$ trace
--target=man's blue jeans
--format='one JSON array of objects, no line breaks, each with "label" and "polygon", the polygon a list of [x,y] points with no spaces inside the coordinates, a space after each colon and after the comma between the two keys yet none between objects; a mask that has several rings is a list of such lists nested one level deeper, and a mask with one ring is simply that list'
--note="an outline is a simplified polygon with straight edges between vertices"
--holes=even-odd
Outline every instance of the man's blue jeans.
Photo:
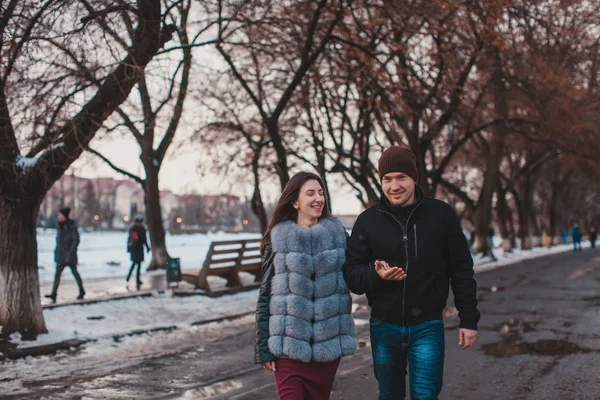
[{"label": "man's blue jeans", "polygon": [[370,332],[375,375],[379,386],[379,400],[394,400],[405,399],[406,393],[406,383],[405,379],[408,365],[410,385],[410,400],[436,400],[442,388],[445,347],[444,338],[444,325],[442,320],[434,320],[411,326],[401,326],[370,318]]}]

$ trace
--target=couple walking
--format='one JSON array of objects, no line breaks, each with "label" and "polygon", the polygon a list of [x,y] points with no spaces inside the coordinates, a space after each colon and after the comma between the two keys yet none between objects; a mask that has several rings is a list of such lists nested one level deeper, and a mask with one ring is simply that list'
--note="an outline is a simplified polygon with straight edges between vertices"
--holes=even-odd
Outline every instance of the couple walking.
[{"label": "couple walking", "polygon": [[322,179],[315,174],[303,172],[294,176],[285,187],[262,241],[262,279],[257,306],[257,333],[255,349],[255,362],[274,372],[280,398],[285,400],[328,399],[341,358],[354,353],[356,345],[350,293],[366,294],[371,309],[370,332],[375,375],[379,385],[379,399],[405,399],[406,389],[405,378],[408,366],[411,399],[437,399],[442,387],[445,345],[442,313],[447,301],[449,286],[452,286],[460,319],[458,343],[465,350],[476,340],[479,316],[472,260],[468,245],[454,210],[444,202],[423,196],[417,184],[418,178],[415,155],[406,147],[391,147],[382,153],[378,167],[384,195],[380,201],[359,216],[348,239],[340,220],[331,217]]}]

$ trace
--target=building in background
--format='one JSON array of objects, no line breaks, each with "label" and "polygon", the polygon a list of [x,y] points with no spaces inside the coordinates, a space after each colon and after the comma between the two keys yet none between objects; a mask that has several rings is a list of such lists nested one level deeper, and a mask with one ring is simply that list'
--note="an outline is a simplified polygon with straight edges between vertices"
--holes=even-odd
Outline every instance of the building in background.
[{"label": "building in background", "polygon": [[[65,207],[72,207],[72,217],[77,220],[81,227],[93,229],[126,229],[136,215],[145,215],[145,201],[144,192],[137,183],[129,180],[118,180],[110,178],[87,179],[71,175],[64,175],[49,191],[40,208],[38,225],[42,227],[56,227],[56,210]],[[213,231],[217,230],[234,231],[258,231],[260,228],[257,220],[252,213],[248,202],[232,195],[203,195],[197,194],[177,195],[167,189],[160,192],[163,221],[165,229],[172,232],[183,231]]]}]

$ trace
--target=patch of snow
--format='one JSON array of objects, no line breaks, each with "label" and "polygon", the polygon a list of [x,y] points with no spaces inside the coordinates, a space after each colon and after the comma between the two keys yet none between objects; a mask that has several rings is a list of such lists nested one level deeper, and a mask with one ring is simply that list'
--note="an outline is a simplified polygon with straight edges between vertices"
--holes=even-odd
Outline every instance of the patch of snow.
[{"label": "patch of snow", "polygon": [[91,340],[112,339],[114,335],[120,335],[135,330],[145,330],[173,326],[180,328],[188,328],[192,323],[200,321],[255,311],[258,290],[254,290],[215,298],[203,296],[171,297],[167,294],[154,297],[144,297],[82,305],[67,306],[43,310],[44,317],[49,334],[38,335],[37,341],[21,341],[18,334],[12,335],[11,340],[22,348],[53,343],[75,338]]},{"label": "patch of snow", "polygon": [[[131,265],[130,254],[126,252],[127,232],[80,232],[80,244],[78,248],[78,270],[84,280],[99,278],[125,277]],[[259,233],[232,233],[218,232],[205,234],[189,234],[173,235],[167,234],[166,239],[168,252],[171,256],[181,258],[181,270],[197,270],[201,268],[210,245],[211,241],[261,238]],[[40,228],[37,232],[38,260],[40,283],[53,283],[55,268],[54,257],[54,251],[56,244],[56,230],[52,229],[44,230]],[[62,280],[74,280],[68,270],[62,276]],[[142,267],[146,268],[150,261],[150,254],[146,254],[146,259]],[[114,265],[108,265],[109,261]]]},{"label": "patch of snow", "polygon": [[23,170],[35,167],[38,161],[38,158],[32,157],[34,158],[24,157],[23,157],[19,154],[16,159],[16,166]]},{"label": "patch of snow", "polygon": [[[563,244],[550,247],[538,247],[528,250],[513,249],[512,253],[502,254],[502,249],[494,248],[494,254],[496,255],[497,261],[493,261],[488,257],[481,258],[475,254],[474,257],[475,273],[487,271],[500,267],[513,264],[530,259],[574,250],[572,244]],[[582,247],[587,248],[591,247],[590,241],[582,241]]]}]

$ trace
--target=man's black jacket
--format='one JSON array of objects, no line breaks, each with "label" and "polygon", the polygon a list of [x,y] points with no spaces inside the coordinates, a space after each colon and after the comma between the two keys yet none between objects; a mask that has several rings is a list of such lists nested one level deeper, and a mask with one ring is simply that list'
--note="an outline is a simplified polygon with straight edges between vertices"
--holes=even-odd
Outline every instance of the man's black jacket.
[{"label": "man's black jacket", "polygon": [[[476,329],[480,315],[477,309],[476,288],[471,253],[454,210],[447,203],[423,196],[413,208],[406,222],[396,218],[392,209],[383,198],[379,203],[360,214],[353,228],[348,244],[344,269],[344,276],[351,291],[357,294],[366,293],[372,312],[372,317],[388,322],[405,326],[442,318],[442,312],[446,305],[450,284],[454,293],[455,305],[459,313],[461,328]],[[404,281],[386,281],[377,274],[373,263],[377,260],[385,260],[390,266],[404,267],[407,277]]]}]

